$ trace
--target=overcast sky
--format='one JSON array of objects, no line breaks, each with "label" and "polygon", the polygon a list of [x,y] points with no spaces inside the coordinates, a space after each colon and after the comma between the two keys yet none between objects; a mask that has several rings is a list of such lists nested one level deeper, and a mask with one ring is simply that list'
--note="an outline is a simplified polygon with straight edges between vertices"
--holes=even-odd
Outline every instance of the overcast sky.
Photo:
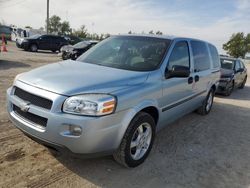
[{"label": "overcast sky", "polygon": [[[198,38],[212,42],[216,45],[220,52],[222,52],[222,44],[228,40],[232,33],[241,31],[246,33],[250,33],[250,0],[160,0],[72,0],[50,0],[50,15],[56,14],[62,18],[62,20],[66,20],[70,22],[72,28],[79,28],[82,24],[86,25],[89,32],[118,34],[119,33],[126,33],[131,30],[133,32],[140,33],[143,31],[147,33],[151,30],[155,31],[160,30],[165,34]],[[44,27],[46,15],[46,4],[47,0],[0,0],[0,21],[9,24],[13,24],[22,27],[29,25],[35,28]]]}]

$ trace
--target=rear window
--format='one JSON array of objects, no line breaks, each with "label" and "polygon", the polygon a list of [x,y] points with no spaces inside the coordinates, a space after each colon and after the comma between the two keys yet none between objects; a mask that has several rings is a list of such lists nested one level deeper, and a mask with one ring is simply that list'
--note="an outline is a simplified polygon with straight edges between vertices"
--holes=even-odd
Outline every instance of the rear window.
[{"label": "rear window", "polygon": [[220,61],[217,49],[212,45],[209,44],[209,46],[208,44],[209,48],[212,60],[213,66],[215,68],[219,67],[220,65]]},{"label": "rear window", "polygon": [[210,62],[209,55],[207,47],[205,43],[200,41],[191,41],[192,53],[193,53],[194,65],[194,71],[197,72],[207,70],[210,68]]}]

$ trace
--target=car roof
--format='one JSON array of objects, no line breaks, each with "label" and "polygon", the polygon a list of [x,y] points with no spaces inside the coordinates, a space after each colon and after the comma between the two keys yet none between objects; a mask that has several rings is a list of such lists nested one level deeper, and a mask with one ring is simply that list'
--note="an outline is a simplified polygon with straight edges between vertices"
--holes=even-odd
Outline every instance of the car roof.
[{"label": "car roof", "polygon": [[163,35],[147,34],[121,34],[117,35],[111,35],[114,36],[130,36],[145,37],[159,38],[161,39],[176,40],[194,40],[204,42],[210,44],[214,46],[214,45],[206,41],[198,39],[186,37],[182,37],[173,35]]},{"label": "car roof", "polygon": [[232,57],[221,55],[220,56],[221,59],[232,60],[238,60],[240,59]]}]

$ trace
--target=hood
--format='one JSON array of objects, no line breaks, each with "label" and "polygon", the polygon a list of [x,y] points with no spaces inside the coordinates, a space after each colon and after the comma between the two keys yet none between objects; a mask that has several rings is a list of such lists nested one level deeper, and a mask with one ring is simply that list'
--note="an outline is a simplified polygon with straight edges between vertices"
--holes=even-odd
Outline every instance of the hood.
[{"label": "hood", "polygon": [[221,77],[231,77],[234,73],[234,71],[230,69],[225,69],[221,68]]},{"label": "hood", "polygon": [[27,84],[46,90],[56,93],[64,95],[75,95],[77,94],[94,92],[109,93],[123,88],[129,86],[141,84],[145,82],[148,76],[149,72],[141,72],[131,71],[96,65],[77,61],[68,60],[57,63],[50,64],[33,70],[22,74],[18,78],[18,80]]}]

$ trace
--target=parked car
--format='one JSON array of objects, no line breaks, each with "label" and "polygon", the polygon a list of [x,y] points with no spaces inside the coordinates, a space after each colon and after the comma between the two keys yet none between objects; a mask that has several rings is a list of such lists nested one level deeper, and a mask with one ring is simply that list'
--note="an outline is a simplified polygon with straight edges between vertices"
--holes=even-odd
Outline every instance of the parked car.
[{"label": "parked car", "polygon": [[117,35],[104,40],[86,52],[75,61],[68,60],[44,66],[19,75],[15,79],[12,87],[7,90],[7,100],[9,117],[15,125],[29,136],[42,143],[61,151],[68,151],[79,154],[92,155],[105,155],[112,154],[117,162],[128,167],[135,167],[141,164],[148,156],[153,144],[156,132],[180,117],[195,110],[202,115],[208,114],[212,108],[214,95],[220,79],[220,63],[218,53],[214,45],[195,39],[161,36],[129,35]]},{"label": "parked car", "polygon": [[68,40],[70,45],[74,45],[82,41],[83,41],[83,39],[76,36],[71,35],[67,35],[63,37],[67,40]]},{"label": "parked car", "polygon": [[219,86],[217,92],[223,94],[227,96],[231,95],[231,94],[234,89],[234,88],[238,88],[243,89],[245,85],[247,78],[247,70],[243,62],[239,59],[237,59],[229,57],[222,56],[220,57],[221,65],[221,76]]},{"label": "parked car", "polygon": [[74,60],[76,59],[85,52],[92,47],[98,43],[98,41],[94,41],[90,40],[91,41],[83,41],[76,44],[72,46],[71,45],[65,46],[62,47],[61,52],[62,58],[63,60],[70,59]]},{"label": "parked car", "polygon": [[50,50],[53,52],[59,51],[62,46],[70,44],[69,43],[64,37],[53,35],[34,35],[34,36],[26,38],[25,38],[16,46],[19,46],[25,50],[35,52],[39,50]]}]

